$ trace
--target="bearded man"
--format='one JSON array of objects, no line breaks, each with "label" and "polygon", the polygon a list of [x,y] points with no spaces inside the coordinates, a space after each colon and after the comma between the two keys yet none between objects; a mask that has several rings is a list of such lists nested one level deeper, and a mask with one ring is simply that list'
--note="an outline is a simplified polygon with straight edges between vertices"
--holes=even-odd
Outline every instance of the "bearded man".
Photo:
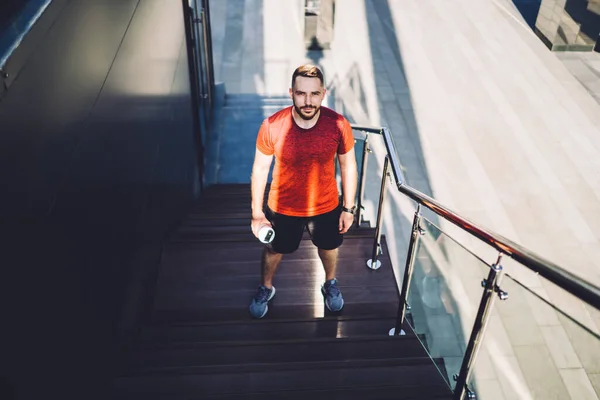
[{"label": "bearded man", "polygon": [[[343,241],[343,234],[347,232],[354,220],[356,187],[358,178],[353,135],[350,124],[343,116],[328,108],[321,106],[326,92],[323,75],[320,69],[313,65],[302,65],[294,71],[289,92],[294,105],[277,112],[264,120],[258,133],[251,181],[252,203],[252,232],[258,237],[261,226],[270,226],[275,230],[274,240],[265,246],[262,257],[262,281],[250,305],[250,314],[256,318],[262,318],[268,313],[268,303],[276,293],[272,283],[276,270],[284,254],[290,254],[298,248],[305,228],[309,232],[312,242],[316,246],[325,271],[326,279],[321,288],[326,307],[333,312],[340,311],[345,304],[336,279],[338,249]],[[269,190],[267,206],[263,209],[264,195],[269,172],[273,159],[275,163],[272,182]],[[341,201],[335,177],[335,160],[336,154],[340,165],[343,197]]]}]

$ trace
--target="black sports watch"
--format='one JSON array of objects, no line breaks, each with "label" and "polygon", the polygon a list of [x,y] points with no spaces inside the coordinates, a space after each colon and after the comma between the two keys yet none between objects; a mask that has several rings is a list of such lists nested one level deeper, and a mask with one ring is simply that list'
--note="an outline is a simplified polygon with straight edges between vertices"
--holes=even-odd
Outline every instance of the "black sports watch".
[{"label": "black sports watch", "polygon": [[349,208],[342,206],[342,211],[349,213],[354,215],[356,210],[356,206],[351,206],[353,207]]}]

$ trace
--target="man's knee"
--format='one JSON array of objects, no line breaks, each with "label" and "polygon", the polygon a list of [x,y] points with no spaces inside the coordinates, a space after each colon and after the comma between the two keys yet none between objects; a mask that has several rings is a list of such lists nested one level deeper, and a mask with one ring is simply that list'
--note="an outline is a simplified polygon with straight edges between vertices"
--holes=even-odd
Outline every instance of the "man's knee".
[{"label": "man's knee", "polygon": [[321,251],[336,251],[342,245],[343,241],[343,235],[338,235],[336,236],[327,238],[319,240],[313,240],[313,244]]},{"label": "man's knee", "polygon": [[288,244],[279,244],[276,246],[266,246],[267,250],[268,251],[272,254],[279,254],[281,255],[286,254],[290,254],[296,251],[299,247],[299,243],[297,244],[292,244],[286,243]]},{"label": "man's knee", "polygon": [[338,247],[330,249],[328,248],[318,248],[318,251],[323,253],[327,255],[330,255],[337,254],[338,250]]},{"label": "man's knee", "polygon": [[277,251],[270,245],[268,245],[264,247],[264,252],[265,250],[266,255],[271,256],[280,256],[284,254],[282,253]]}]

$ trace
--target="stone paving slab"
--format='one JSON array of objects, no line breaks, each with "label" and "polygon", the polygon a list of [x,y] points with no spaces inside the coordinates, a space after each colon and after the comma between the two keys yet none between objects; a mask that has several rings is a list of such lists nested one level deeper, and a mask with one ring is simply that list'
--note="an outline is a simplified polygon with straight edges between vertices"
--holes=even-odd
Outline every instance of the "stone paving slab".
[{"label": "stone paving slab", "polygon": [[592,52],[555,52],[556,55],[573,75],[584,87],[595,100],[600,104],[600,53]]}]

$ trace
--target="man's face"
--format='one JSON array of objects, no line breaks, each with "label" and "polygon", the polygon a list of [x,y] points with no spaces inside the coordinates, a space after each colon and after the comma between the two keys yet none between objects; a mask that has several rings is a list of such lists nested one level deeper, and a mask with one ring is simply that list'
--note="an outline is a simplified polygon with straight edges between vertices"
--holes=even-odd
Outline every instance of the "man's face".
[{"label": "man's face", "polygon": [[293,100],[295,110],[300,117],[305,120],[310,120],[316,116],[319,110],[325,94],[325,88],[323,88],[319,78],[298,76],[295,81],[294,87],[290,89],[290,94]]}]

